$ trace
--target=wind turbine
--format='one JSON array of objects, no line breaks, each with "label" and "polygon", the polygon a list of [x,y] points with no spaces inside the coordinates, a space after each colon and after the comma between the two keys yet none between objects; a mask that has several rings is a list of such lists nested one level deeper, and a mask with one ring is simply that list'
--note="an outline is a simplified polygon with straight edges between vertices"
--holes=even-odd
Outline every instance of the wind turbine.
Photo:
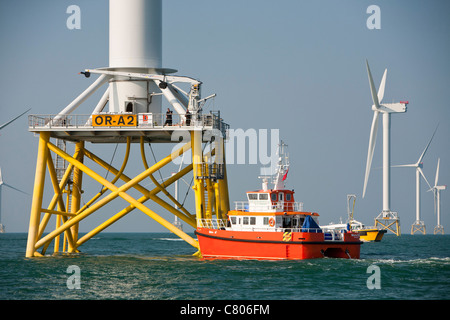
[{"label": "wind turbine", "polygon": [[[1,169],[0,167],[0,233],[4,233],[5,231],[5,227],[1,222],[1,190],[3,185],[23,193],[28,194],[7,184],[3,182],[2,178]],[[4,128],[13,122],[26,113],[32,109],[30,108],[16,117],[9,121],[1,125],[0,126],[0,130]]]},{"label": "wind turbine", "polygon": [[423,167],[423,163],[422,161],[427,150],[436,132],[438,127],[437,126],[432,136],[427,145],[420,156],[417,162],[412,164],[401,165],[393,166],[394,167],[411,167],[416,169],[416,218],[415,222],[411,225],[411,234],[413,234],[417,231],[419,231],[426,235],[426,230],[424,222],[420,218],[420,174],[422,176],[430,188],[431,187],[424,174],[422,169]]},{"label": "wind turbine", "polygon": [[29,195],[29,194],[10,185],[4,182],[2,178],[1,167],[0,170],[0,233],[4,233],[5,231],[5,227],[1,222],[1,203],[2,205],[1,199],[1,195],[2,187],[5,186],[17,191],[23,193],[27,195]]},{"label": "wind turbine", "polygon": [[[366,59],[366,64],[370,87],[371,94],[373,102],[372,109],[374,112],[370,135],[363,192],[363,197],[364,199],[371,167],[376,141],[377,132],[380,113],[382,114],[383,124],[383,206],[382,211],[379,216],[375,219],[375,225],[380,224],[386,229],[388,229],[399,236],[400,231],[397,212],[392,212],[390,208],[390,117],[391,113],[402,113],[406,112],[407,101],[402,101],[398,103],[381,103],[384,95],[387,71],[386,68],[383,75],[378,92],[376,92],[371,72],[367,61]],[[394,223],[396,226],[396,231],[390,228]],[[386,225],[387,221],[391,224]]]},{"label": "wind turbine", "polygon": [[2,129],[17,119],[26,113],[30,110],[31,110],[31,108],[27,110],[18,116],[11,120],[1,125],[0,126],[0,130]]},{"label": "wind turbine", "polygon": [[446,190],[446,185],[439,186],[438,183],[439,173],[439,169],[440,159],[439,157],[438,161],[435,180],[435,185],[429,190],[432,190],[434,194],[435,208],[435,212],[437,209],[437,225],[434,229],[434,234],[444,234],[444,228],[440,223],[440,191],[442,190]]}]

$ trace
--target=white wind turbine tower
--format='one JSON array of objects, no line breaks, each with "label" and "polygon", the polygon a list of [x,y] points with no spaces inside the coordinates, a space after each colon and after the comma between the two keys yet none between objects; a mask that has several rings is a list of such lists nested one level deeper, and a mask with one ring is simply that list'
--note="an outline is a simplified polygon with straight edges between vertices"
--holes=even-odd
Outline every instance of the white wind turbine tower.
[{"label": "white wind turbine tower", "polygon": [[439,173],[439,169],[440,159],[439,157],[438,161],[435,180],[435,185],[429,190],[432,190],[434,194],[435,208],[436,211],[437,209],[437,225],[434,229],[434,234],[444,234],[444,228],[440,223],[440,191],[442,190],[446,190],[446,185],[439,186],[438,183]]},{"label": "white wind turbine tower", "polygon": [[430,188],[431,187],[424,174],[422,169],[423,167],[423,163],[422,161],[427,150],[437,130],[437,126],[432,136],[427,145],[420,156],[417,162],[412,164],[401,165],[393,166],[394,167],[411,167],[416,169],[416,218],[415,222],[411,225],[411,235],[418,231],[422,233],[422,234],[426,234],[426,228],[424,222],[420,218],[420,174],[422,176]]},{"label": "white wind turbine tower", "polygon": [[[390,208],[390,117],[391,113],[402,113],[406,112],[406,106],[409,102],[389,103],[380,104],[384,96],[387,71],[387,68],[383,75],[378,92],[376,92],[369,66],[366,59],[366,64],[373,103],[372,108],[374,114],[371,129],[366,167],[363,194],[363,199],[365,194],[375,147],[379,115],[382,114],[383,122],[383,206],[382,211],[375,220],[375,225],[380,224],[383,228],[391,231],[397,235],[400,235],[400,231],[399,220],[397,212],[392,212]],[[392,224],[396,226],[396,229],[391,229]]]},{"label": "white wind turbine tower", "polygon": [[2,194],[2,190],[3,186],[5,186],[22,193],[29,195],[29,194],[14,187],[4,182],[2,176],[1,167],[0,169],[0,233],[4,233],[5,231],[5,227],[1,222],[1,215],[2,197],[1,199]]}]

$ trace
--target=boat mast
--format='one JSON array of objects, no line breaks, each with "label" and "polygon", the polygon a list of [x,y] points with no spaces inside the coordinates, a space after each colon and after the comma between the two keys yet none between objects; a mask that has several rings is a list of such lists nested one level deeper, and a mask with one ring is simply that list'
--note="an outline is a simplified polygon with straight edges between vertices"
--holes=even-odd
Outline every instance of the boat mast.
[{"label": "boat mast", "polygon": [[287,149],[287,144],[286,144],[281,140],[280,144],[278,146],[278,159],[277,170],[275,175],[274,184],[274,190],[280,190],[285,189],[285,183],[284,181],[286,180],[289,167],[289,155]]}]

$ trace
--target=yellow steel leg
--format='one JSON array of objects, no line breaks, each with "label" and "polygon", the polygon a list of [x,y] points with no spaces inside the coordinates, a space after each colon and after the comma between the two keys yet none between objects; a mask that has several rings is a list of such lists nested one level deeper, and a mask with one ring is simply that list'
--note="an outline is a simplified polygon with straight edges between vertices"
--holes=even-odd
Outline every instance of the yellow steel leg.
[{"label": "yellow steel leg", "polygon": [[[190,217],[190,213],[168,192],[165,187],[165,186],[161,185],[154,177],[153,175],[149,175],[150,178],[155,185],[157,187],[182,211],[189,217]],[[141,151],[141,155],[144,167],[147,169],[149,168],[146,158],[144,148],[144,141],[143,137],[141,137],[140,142]],[[157,202],[159,200],[163,202],[158,204],[163,205],[162,203],[167,203],[159,198],[155,199],[151,199]],[[175,209],[172,207],[168,210],[178,216],[180,214],[178,213],[174,213],[173,209]],[[167,208],[166,206],[163,207]]]},{"label": "yellow steel leg", "polygon": [[[126,152],[122,166],[120,170],[112,173],[116,174],[115,178],[110,182],[114,184],[120,177],[120,176],[123,172],[127,164],[129,158],[131,138],[127,136],[127,143]],[[99,198],[108,189],[104,186],[99,193],[98,193],[91,199],[80,209],[77,211],[83,211],[87,208]],[[86,149],[83,149],[84,154],[89,153]],[[101,161],[104,161],[99,158],[97,158]],[[110,171],[110,170],[111,169],[107,168],[106,169]],[[94,160],[92,160],[96,162],[98,161]]]},{"label": "yellow steel leg", "polygon": [[154,172],[190,148],[190,143],[188,143],[180,149],[170,155],[143,172],[127,183],[118,188],[102,177],[75,159],[72,158],[64,152],[49,142],[47,147],[69,162],[112,191],[109,195],[72,219],[37,242],[35,246],[37,249],[52,239],[57,235],[71,227],[86,217],[112,200],[120,196],[134,206],[151,217],[184,240],[195,247],[198,248],[198,242],[152,211],[127,194],[125,192],[134,186]]},{"label": "yellow steel leg", "polygon": [[[55,213],[58,214],[57,219],[59,219],[59,217],[62,213],[61,219],[64,221],[67,220],[67,214],[64,203],[62,198],[62,194],[60,186],[58,183],[56,171],[51,157],[50,151],[48,151],[47,162],[48,171],[51,179],[58,205],[58,211],[54,212],[53,210],[45,209],[41,208],[41,212],[46,212],[46,215],[42,220],[47,219],[45,223],[42,221],[40,227],[42,226],[44,230],[46,224],[47,224],[49,218],[47,215]],[[74,241],[72,235],[68,229],[68,237],[69,243],[73,245]],[[42,250],[42,254],[45,254],[47,248],[50,243],[47,243]]]},{"label": "yellow steel leg", "polygon": [[[60,235],[59,235],[55,237],[54,246],[54,254],[57,254],[59,252],[60,244]],[[62,216],[58,215],[56,217],[56,224],[55,228],[59,228],[61,224],[61,217]]]},{"label": "yellow steel leg", "polygon": [[203,157],[202,152],[202,133],[198,131],[192,131],[191,134],[192,154],[193,160],[192,159],[193,166],[194,184],[193,188],[195,192],[195,199],[196,215],[197,221],[204,218],[204,184],[203,179],[199,178],[202,176],[202,161]]},{"label": "yellow steel leg", "polygon": [[212,182],[210,178],[210,169],[208,165],[208,161],[204,164],[205,168],[206,177],[204,180],[206,185],[205,186],[206,189],[205,198],[207,197],[205,209],[205,218],[208,219],[212,219],[213,210],[214,198],[214,192]]},{"label": "yellow steel leg", "polygon": [[50,136],[50,132],[40,132],[39,141],[38,153],[36,167],[35,179],[30,219],[26,252],[26,257],[33,257],[36,251],[35,246],[37,239],[43,196],[45,177],[46,170],[46,166],[48,154],[47,144],[49,140]]},{"label": "yellow steel leg", "polygon": [[[78,240],[77,246],[79,246],[120,219],[137,207],[131,205],[119,212],[114,216],[109,219],[96,228],[94,229]],[[168,187],[169,186],[192,170],[192,164],[191,164],[173,176],[167,179],[165,183]],[[137,200],[141,203],[143,203],[151,198],[151,196],[155,195],[160,192],[160,189],[156,187],[151,191],[146,193],[146,195]],[[92,154],[87,152],[87,156],[91,158],[96,160],[99,164],[108,165],[103,162],[101,162]],[[126,182],[130,181],[131,179],[122,174],[121,178]],[[143,189],[137,188],[140,192],[147,189],[140,187]],[[111,171],[115,170],[111,166]]]},{"label": "yellow steel leg", "polygon": [[220,199],[220,193],[218,180],[213,183],[214,197],[215,211],[217,219],[223,219],[222,215],[222,211],[220,205],[221,204]]},{"label": "yellow steel leg", "polygon": [[[70,177],[73,168],[73,164],[69,164],[61,180],[59,185],[59,189],[62,190],[64,189]],[[51,214],[47,213],[46,213],[42,219],[42,220],[39,227],[38,239],[41,237],[45,229],[50,218]],[[55,193],[48,207],[48,210],[53,210],[58,200],[58,194]],[[70,192],[70,188],[68,187],[67,193],[69,194]],[[74,157],[76,158],[77,155],[75,153]],[[56,172],[55,175],[56,177]]]},{"label": "yellow steel leg", "polygon": [[[72,195],[70,213],[76,214],[80,208],[82,189],[82,172],[79,168],[75,167],[74,169],[73,176]],[[75,147],[75,151],[78,155],[77,160],[81,163],[83,163],[83,158],[84,141],[82,141],[77,143]],[[78,235],[79,224],[77,222],[71,229],[72,234],[75,242],[77,241]],[[69,251],[74,251],[74,246],[73,248],[74,243],[71,243],[69,247]]]},{"label": "yellow steel leg", "polygon": [[229,205],[229,201],[228,188],[226,167],[225,150],[225,140],[221,135],[217,135],[214,142],[215,146],[215,164],[221,167],[223,171],[223,175],[222,179],[218,179],[215,186],[215,197],[218,204],[216,204],[217,216],[218,219],[227,219],[227,215],[230,208]]},{"label": "yellow steel leg", "polygon": [[220,203],[220,215],[222,219],[226,219],[229,209],[230,211],[229,199],[228,186],[227,177],[227,173],[225,160],[224,158],[223,167],[223,179],[218,180],[218,185],[220,197],[219,199]]},{"label": "yellow steel leg", "polygon": [[[162,191],[178,206],[183,213],[177,210],[166,202],[156,196],[156,193],[150,192],[139,184],[132,186],[138,191],[147,196],[144,202],[150,199],[154,201],[162,206],[195,228],[196,226],[196,222],[195,217],[190,214],[184,207],[169,194],[165,188],[154,179],[153,175],[149,175],[155,183],[156,188],[154,190]],[[111,172],[121,179],[127,183],[131,180],[131,179],[93,154],[89,151],[85,149],[86,156],[107,170]],[[164,183],[166,187],[171,185],[175,181],[182,177],[188,172],[192,170],[192,165],[190,165],[181,171],[182,175],[177,174],[166,180]],[[144,165],[147,170],[148,166],[145,159],[145,155],[143,154]]]}]

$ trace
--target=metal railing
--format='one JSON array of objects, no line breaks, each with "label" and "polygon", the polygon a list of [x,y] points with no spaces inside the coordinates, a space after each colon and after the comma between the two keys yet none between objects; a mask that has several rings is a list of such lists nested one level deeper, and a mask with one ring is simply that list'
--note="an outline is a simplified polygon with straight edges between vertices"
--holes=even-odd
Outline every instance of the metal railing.
[{"label": "metal railing", "polygon": [[44,114],[46,115],[28,115],[28,122],[29,128],[71,128],[88,127],[92,127],[90,120],[91,115],[67,115],[59,117],[56,115]]},{"label": "metal railing", "polygon": [[[245,227],[241,226],[236,230],[245,231],[254,231],[277,232],[283,232],[281,233],[289,232],[324,233],[324,241],[339,241],[343,240],[343,235],[342,230],[324,230],[320,228],[306,228],[304,227],[286,228],[263,226],[251,226],[245,225]],[[212,229],[220,229],[224,230],[226,229],[231,229],[226,220],[218,219],[197,219],[197,227]]]},{"label": "metal railing", "polygon": [[201,162],[203,163],[198,163],[199,167],[199,169],[198,173],[195,178],[198,179],[223,179],[224,177],[224,164],[214,163],[209,163]]},{"label": "metal railing", "polygon": [[[218,112],[211,112],[208,114],[200,114],[192,115],[187,120],[185,115],[173,114],[168,118],[165,113],[146,113],[145,116],[150,117],[150,121],[140,121],[140,114],[136,114],[138,119],[136,128],[184,128],[188,129],[192,127],[204,127],[219,130],[225,138],[227,136],[230,126],[222,121]],[[43,128],[47,129],[52,128],[65,128],[69,129],[84,128],[95,128],[92,124],[92,115],[67,115],[46,114],[42,115],[28,115],[28,125],[30,129]],[[130,113],[101,113],[99,114],[112,115],[134,115]],[[103,128],[115,128],[121,126],[103,126]],[[125,127],[129,129],[134,127]]]},{"label": "metal railing", "polygon": [[227,222],[226,220],[218,219],[197,219],[197,227],[213,229],[225,229],[226,227]]},{"label": "metal railing", "polygon": [[274,203],[263,200],[258,204],[259,200],[254,200],[250,205],[249,201],[235,201],[235,210],[247,212],[250,210],[254,211],[271,212],[280,212],[284,211],[293,212],[303,212],[303,202],[274,202]]}]

